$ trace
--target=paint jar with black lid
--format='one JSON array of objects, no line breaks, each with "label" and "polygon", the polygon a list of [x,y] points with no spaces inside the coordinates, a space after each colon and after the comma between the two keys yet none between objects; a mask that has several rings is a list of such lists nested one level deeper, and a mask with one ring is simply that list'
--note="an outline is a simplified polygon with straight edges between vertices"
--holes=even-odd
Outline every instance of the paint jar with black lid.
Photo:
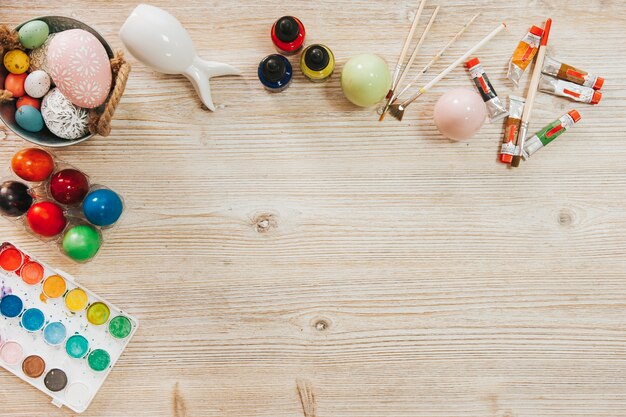
[{"label": "paint jar with black lid", "polygon": [[291,64],[284,56],[277,54],[267,55],[259,64],[258,71],[258,78],[266,89],[271,92],[280,92],[287,88],[291,82],[293,73]]},{"label": "paint jar with black lid", "polygon": [[305,38],[305,30],[304,26],[300,20],[292,16],[283,16],[274,23],[271,29],[271,37],[272,41],[279,52],[288,55],[297,53],[303,46]]},{"label": "paint jar with black lid", "polygon": [[302,53],[300,61],[300,66],[303,74],[312,81],[319,82],[325,81],[327,79],[332,75],[335,65],[334,55],[330,49],[324,45],[319,44],[315,44],[307,47]]}]

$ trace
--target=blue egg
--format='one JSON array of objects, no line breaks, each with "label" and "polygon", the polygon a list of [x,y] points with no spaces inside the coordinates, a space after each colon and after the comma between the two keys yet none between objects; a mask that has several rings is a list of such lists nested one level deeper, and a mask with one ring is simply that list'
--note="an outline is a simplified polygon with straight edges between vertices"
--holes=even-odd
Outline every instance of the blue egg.
[{"label": "blue egg", "polygon": [[45,318],[44,314],[40,309],[34,308],[28,308],[23,314],[21,320],[22,326],[28,331],[34,332],[40,330],[43,326],[45,322]]},{"label": "blue egg", "polygon": [[47,343],[54,346],[59,345],[64,342],[66,337],[67,333],[66,327],[60,322],[50,322],[44,329],[44,338]]},{"label": "blue egg", "polygon": [[28,105],[23,105],[18,108],[15,115],[15,119],[18,125],[24,129],[30,132],[38,132],[42,130],[44,126],[44,122],[43,118],[41,114],[37,109],[32,106]]},{"label": "blue egg", "polygon": [[3,316],[11,318],[16,317],[22,312],[23,306],[23,302],[19,297],[15,295],[10,294],[3,297],[0,301],[0,312]]},{"label": "blue egg", "polygon": [[98,189],[88,194],[83,202],[83,212],[87,220],[91,223],[98,226],[108,226],[113,224],[118,220],[122,213],[123,209],[123,204],[121,199],[118,194],[108,189]]}]

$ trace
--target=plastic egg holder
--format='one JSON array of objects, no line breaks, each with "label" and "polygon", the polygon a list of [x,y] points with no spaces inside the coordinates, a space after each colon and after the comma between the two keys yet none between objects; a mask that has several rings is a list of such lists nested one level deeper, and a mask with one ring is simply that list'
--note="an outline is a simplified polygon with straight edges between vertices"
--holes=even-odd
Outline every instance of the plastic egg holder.
[{"label": "plastic egg holder", "polygon": [[[27,219],[28,211],[18,216],[11,216],[0,211],[0,215],[21,226],[32,235],[43,241],[55,244],[64,255],[75,262],[87,262],[95,257],[104,243],[103,232],[118,225],[125,208],[123,197],[117,193],[121,201],[121,213],[119,218],[110,225],[100,226],[88,221],[83,211],[83,204],[88,196],[98,190],[107,190],[114,191],[103,185],[91,183],[89,176],[74,166],[58,158],[50,152],[44,149],[33,147],[21,149],[35,149],[43,151],[50,155],[53,161],[53,168],[50,174],[42,181],[29,181],[21,177],[10,168],[0,181],[3,185],[7,181],[16,181],[24,184],[29,188],[29,192],[33,199],[31,207],[38,203],[51,202],[61,207],[67,223],[60,232],[48,237],[34,232],[30,226]],[[53,197],[50,190],[51,179],[56,173],[69,168],[83,173],[89,182],[89,189],[85,196],[77,202],[72,204],[64,204]],[[88,225],[98,233],[100,244],[98,250],[95,254],[87,259],[79,260],[68,255],[63,248],[63,240],[69,230],[78,225]]]},{"label": "plastic egg holder", "polygon": [[[113,74],[112,91],[116,94],[110,94],[104,104],[94,109],[100,118],[92,131],[77,139],[70,140],[57,137],[45,127],[42,131],[33,133],[26,130],[19,126],[15,120],[16,106],[15,100],[0,101],[0,119],[15,133],[24,139],[35,144],[48,147],[64,147],[79,143],[88,139],[95,134],[106,136],[110,133],[110,121],[124,89],[130,67],[123,59],[121,52],[115,54],[107,42],[99,33],[89,26],[77,20],[62,16],[45,16],[31,19],[16,27],[16,31],[28,22],[40,20],[48,24],[51,34],[71,29],[82,29],[94,35],[104,47],[109,59],[118,58],[122,63],[119,69]],[[8,52],[7,47],[4,52]],[[4,78],[0,74],[0,79]]]}]

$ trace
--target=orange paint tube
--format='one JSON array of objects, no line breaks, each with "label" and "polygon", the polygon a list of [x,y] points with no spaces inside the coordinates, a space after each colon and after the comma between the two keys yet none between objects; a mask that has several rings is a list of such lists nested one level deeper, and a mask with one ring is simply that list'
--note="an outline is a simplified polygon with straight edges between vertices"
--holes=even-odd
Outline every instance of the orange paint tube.
[{"label": "orange paint tube", "polygon": [[515,85],[517,87],[520,79],[527,68],[537,54],[543,31],[540,27],[533,26],[520,42],[514,52],[510,62],[507,76]]}]

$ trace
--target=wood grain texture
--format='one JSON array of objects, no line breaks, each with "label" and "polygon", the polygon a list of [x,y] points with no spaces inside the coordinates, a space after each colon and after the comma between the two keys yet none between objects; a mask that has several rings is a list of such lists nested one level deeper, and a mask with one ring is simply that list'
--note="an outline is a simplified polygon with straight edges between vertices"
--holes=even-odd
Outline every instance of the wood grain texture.
[{"label": "wood grain texture", "polygon": [[[394,64],[418,3],[410,0],[229,1],[154,1],[150,2],[174,13],[190,31],[201,56],[241,67],[244,76],[214,79],[212,85],[217,112],[203,110],[189,82],[181,77],[156,74],[129,56],[134,68],[113,124],[113,135],[59,151],[58,155],[124,194],[129,208],[121,225],[106,235],[106,244],[94,262],[77,266],[6,221],[0,223],[1,235],[76,276],[80,282],[140,318],[141,328],[85,416],[264,417],[304,416],[295,380],[310,382],[318,417],[447,417],[626,416],[626,140],[626,49],[624,4],[618,0],[553,1],[430,0],[424,16],[437,4],[443,6],[414,68],[421,68],[477,9],[484,14],[436,66],[440,70],[504,19],[509,29],[478,53],[497,91],[504,97],[516,92],[505,78],[507,60],[527,28],[553,17],[552,52],[565,61],[607,77],[603,101],[597,108],[542,94],[536,100],[531,132],[575,107],[584,119],[569,133],[513,172],[496,161],[503,124],[486,124],[478,136],[466,143],[452,143],[440,137],[432,122],[432,106],[441,93],[455,87],[473,88],[463,67],[456,70],[407,112],[404,122],[378,122],[374,109],[357,109],[343,99],[339,85],[340,67],[354,54],[373,51]],[[283,14],[296,14],[306,24],[309,43],[322,42],[334,49],[339,69],[327,84],[308,83],[297,70],[292,87],[277,96],[265,93],[255,77],[258,60],[273,51],[268,33],[272,21]],[[0,20],[11,25],[42,14],[70,15],[93,25],[115,47],[122,47],[116,32],[136,4],[123,1],[3,1]],[[0,373],[2,416],[70,416],[50,405],[47,397],[4,371]],[[0,153],[1,162],[26,143],[2,126],[6,134]]]}]

